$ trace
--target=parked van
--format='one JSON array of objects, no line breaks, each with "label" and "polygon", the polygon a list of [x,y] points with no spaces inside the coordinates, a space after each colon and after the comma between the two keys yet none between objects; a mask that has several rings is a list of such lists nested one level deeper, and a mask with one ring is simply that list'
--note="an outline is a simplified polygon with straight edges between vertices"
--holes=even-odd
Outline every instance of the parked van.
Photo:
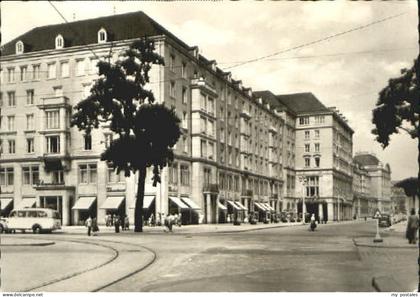
[{"label": "parked van", "polygon": [[41,208],[26,208],[22,209],[16,209],[11,212],[9,217],[7,223],[8,230],[13,232],[17,230],[25,231],[26,230],[30,230],[34,233],[50,232],[57,229],[61,229],[61,225],[60,214],[56,211],[51,209]]}]

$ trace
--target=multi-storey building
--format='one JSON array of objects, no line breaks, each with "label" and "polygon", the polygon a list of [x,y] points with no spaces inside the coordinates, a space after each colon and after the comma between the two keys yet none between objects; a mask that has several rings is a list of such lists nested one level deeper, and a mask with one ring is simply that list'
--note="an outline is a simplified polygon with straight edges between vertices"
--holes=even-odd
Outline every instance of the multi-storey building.
[{"label": "multi-storey building", "polygon": [[370,183],[370,194],[372,198],[372,203],[371,210],[376,211],[374,210],[378,209],[383,213],[391,213],[391,170],[389,164],[383,165],[375,155],[371,153],[359,152],[354,155],[354,163],[358,164],[363,170],[367,171],[369,177]]},{"label": "multi-storey building", "polygon": [[[70,125],[72,107],[88,95],[95,79],[98,75],[96,65],[99,59],[118,60],[119,53],[136,39],[147,35],[155,41],[156,50],[165,60],[165,66],[152,66],[149,86],[157,100],[175,109],[181,119],[183,133],[175,149],[175,162],[162,171],[162,183],[155,187],[147,180],[145,198],[146,217],[152,213],[158,218],[169,212],[181,212],[184,223],[199,222],[216,223],[236,218],[243,219],[248,212],[257,212],[261,219],[276,210],[280,210],[283,185],[284,167],[292,168],[294,162],[294,121],[273,110],[267,103],[254,97],[251,89],[243,87],[241,81],[233,80],[230,74],[218,68],[215,61],[208,60],[198,53],[198,48],[187,45],[142,12],[126,14],[36,28],[3,45],[1,51],[1,97],[0,164],[1,206],[3,214],[12,208],[30,206],[50,207],[60,211],[64,225],[80,224],[89,215],[97,216],[99,223],[104,222],[105,213],[118,213],[133,218],[137,178],[118,175],[99,157],[114,137],[106,123],[87,136]],[[293,154],[283,165],[284,154]],[[284,144],[285,134],[290,143]]]},{"label": "multi-storey building", "polygon": [[[292,154],[292,163],[287,163],[289,167],[286,177],[287,188],[285,197],[294,197],[297,212],[302,213],[303,197],[305,197],[305,213],[313,213],[318,218],[326,218],[330,220],[341,220],[352,219],[352,174],[351,170],[352,156],[352,139],[353,131],[348,124],[346,119],[334,108],[326,108],[312,93],[303,93],[275,96],[267,91],[259,93],[274,106],[285,111],[286,122],[290,124],[290,130],[293,130],[293,142],[291,137],[284,140],[284,145],[292,148],[293,152],[288,151],[287,155]],[[289,196],[288,189],[291,189],[294,193]]]},{"label": "multi-storey building", "polygon": [[372,195],[370,186],[371,182],[370,177],[366,169],[364,169],[361,165],[357,163],[353,163],[353,215],[357,218],[371,217],[377,206],[376,199]]}]

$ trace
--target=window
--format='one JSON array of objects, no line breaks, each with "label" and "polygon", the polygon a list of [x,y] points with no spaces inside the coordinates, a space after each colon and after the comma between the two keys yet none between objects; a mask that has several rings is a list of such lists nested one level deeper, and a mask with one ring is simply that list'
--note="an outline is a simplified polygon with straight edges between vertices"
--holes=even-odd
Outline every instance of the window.
[{"label": "window", "polygon": [[320,135],[320,130],[315,130],[315,137],[314,135],[315,139],[319,139]]},{"label": "window", "polygon": [[12,83],[15,82],[15,68],[8,68],[8,74],[7,79],[8,83]]},{"label": "window", "polygon": [[0,107],[4,106],[3,105],[3,92],[0,92]]},{"label": "window", "polygon": [[27,153],[34,153],[34,138],[27,138],[26,141],[27,146],[26,149]]},{"label": "window", "polygon": [[97,181],[97,165],[95,164],[80,164],[79,167],[79,183],[96,183]]},{"label": "window", "polygon": [[85,136],[84,134],[84,150],[92,150],[92,136],[90,134],[86,134]]},{"label": "window", "polygon": [[170,70],[174,72],[175,70],[175,57],[174,55],[170,55],[170,61],[169,66]]},{"label": "window", "polygon": [[7,93],[8,95],[8,106],[10,106],[11,107],[16,106],[16,100],[15,93],[16,92],[12,91]]},{"label": "window", "polygon": [[107,40],[107,33],[105,29],[103,28],[101,28],[98,32],[98,43],[105,43]]},{"label": "window", "polygon": [[23,184],[25,185],[29,185],[38,184],[39,182],[39,166],[24,166],[26,167],[22,167],[23,177]]},{"label": "window", "polygon": [[22,41],[18,41],[16,44],[16,54],[22,54],[24,51],[24,45]]},{"label": "window", "polygon": [[325,122],[325,117],[323,116],[315,116],[315,123],[320,124]]},{"label": "window", "polygon": [[104,140],[105,148],[108,148],[112,142],[113,140],[113,134],[109,133],[105,133],[104,135],[105,141]]},{"label": "window", "polygon": [[307,178],[306,191],[306,197],[314,197],[319,196],[319,177],[317,176],[311,176]]},{"label": "window", "polygon": [[15,131],[15,116],[9,116],[7,117],[8,119],[8,131]]},{"label": "window", "polygon": [[15,144],[15,140],[8,140],[9,152],[9,154],[15,154],[15,148],[16,150]]},{"label": "window", "polygon": [[55,63],[51,63],[47,65],[47,77],[48,79],[52,79],[56,78],[56,65]]},{"label": "window", "polygon": [[54,170],[56,171],[52,171],[52,183],[55,184],[64,184],[64,174],[63,170]]},{"label": "window", "polygon": [[30,90],[26,90],[26,104],[29,105],[33,105],[34,103],[34,90],[32,89]]},{"label": "window", "polygon": [[62,35],[60,34],[56,36],[55,41],[55,47],[56,49],[60,49],[64,47],[64,39]]},{"label": "window", "polygon": [[208,158],[210,159],[214,159],[214,144],[211,142],[209,142],[208,145]]},{"label": "window", "polygon": [[204,135],[207,131],[207,122],[205,117],[200,117],[200,133],[204,133]]},{"label": "window", "polygon": [[47,129],[58,129],[59,127],[59,111],[57,110],[53,111],[47,111],[46,114],[46,125]]},{"label": "window", "polygon": [[315,157],[315,167],[319,168],[320,166],[320,157]]},{"label": "window", "polygon": [[47,143],[47,153],[53,154],[56,153],[60,153],[60,137],[58,136],[48,136],[50,137],[46,137]]},{"label": "window", "polygon": [[232,152],[232,148],[229,147],[228,152],[228,164],[231,165],[233,160],[232,157],[233,159]]},{"label": "window", "polygon": [[207,104],[208,110],[207,110],[210,114],[214,114],[214,99],[210,97],[208,97],[208,100]]},{"label": "window", "polygon": [[27,66],[21,66],[20,69],[20,80],[22,81],[26,81],[27,79]]},{"label": "window", "polygon": [[222,143],[220,146],[220,162],[223,163],[225,162],[225,147]]},{"label": "window", "polygon": [[310,144],[305,144],[305,152],[309,152],[310,150]]},{"label": "window", "polygon": [[214,122],[212,120],[208,120],[207,125],[207,134],[210,136],[214,136]]},{"label": "window", "polygon": [[40,65],[38,64],[39,65],[34,65],[32,66],[33,70],[33,80],[39,80],[40,78]]},{"label": "window", "polygon": [[184,153],[188,153],[188,138],[185,136],[183,136],[183,151]]},{"label": "window", "polygon": [[3,154],[3,141],[4,140],[0,139],[0,154]]},{"label": "window", "polygon": [[300,117],[299,120],[299,124],[302,125],[309,125],[309,117],[305,116],[307,117]]},{"label": "window", "polygon": [[61,77],[66,78],[64,77],[69,77],[69,64],[66,60],[66,62],[61,62],[60,66],[61,70]]},{"label": "window", "polygon": [[308,140],[310,139],[310,131],[304,131],[304,136],[305,138],[303,139]]},{"label": "window", "polygon": [[201,110],[205,111],[206,109],[206,104],[207,98],[206,100],[206,95],[205,95],[202,93],[200,93],[200,106]]},{"label": "window", "polygon": [[220,142],[224,143],[225,141],[225,131],[223,127],[221,127],[220,130],[220,134],[219,138]]},{"label": "window", "polygon": [[3,74],[4,73],[3,69],[0,69],[0,83],[1,85],[4,81]]},{"label": "window", "polygon": [[108,183],[118,183],[123,182],[125,181],[125,177],[123,172],[121,172],[118,174],[115,169],[109,166],[108,165],[107,172],[107,179]]},{"label": "window", "polygon": [[185,186],[189,186],[190,184],[190,175],[189,166],[187,165],[181,165],[180,168],[181,181],[181,185]]},{"label": "window", "polygon": [[170,167],[169,165],[169,183],[174,185],[178,184],[178,165],[177,163],[173,163]]},{"label": "window", "polygon": [[181,70],[181,74],[182,78],[187,78],[186,64],[184,61],[182,64]]},{"label": "window", "polygon": [[200,144],[201,150],[201,156],[202,158],[206,158],[207,156],[207,145],[205,140],[201,140],[200,142],[201,146]]},{"label": "window", "polygon": [[76,60],[76,75],[79,76],[84,75],[85,73],[85,63],[84,59],[79,59],[81,60]]},{"label": "window", "polygon": [[206,186],[210,185],[211,181],[211,169],[209,168],[204,168],[204,186]]},{"label": "window", "polygon": [[310,167],[310,159],[311,158],[307,157],[305,159],[304,157],[305,163],[305,167]]},{"label": "window", "polygon": [[169,91],[170,97],[175,98],[175,81],[171,81],[169,85]]},{"label": "window", "polygon": [[183,104],[187,104],[188,100],[187,95],[187,88],[183,87],[182,90],[182,102]]},{"label": "window", "polygon": [[3,186],[12,186],[14,183],[14,168],[12,167],[7,167],[3,168],[0,168],[0,185]]},{"label": "window", "polygon": [[184,129],[188,129],[188,123],[187,112],[184,111],[182,114],[181,128],[182,127]]},{"label": "window", "polygon": [[319,143],[315,143],[315,152],[320,152],[320,144]]}]

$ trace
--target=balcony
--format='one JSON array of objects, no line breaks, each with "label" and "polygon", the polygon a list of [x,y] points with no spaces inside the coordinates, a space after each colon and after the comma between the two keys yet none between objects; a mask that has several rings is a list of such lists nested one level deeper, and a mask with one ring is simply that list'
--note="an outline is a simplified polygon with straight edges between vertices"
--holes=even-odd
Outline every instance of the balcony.
[{"label": "balcony", "polygon": [[203,186],[203,192],[206,193],[219,193],[219,185],[217,184],[208,184]]},{"label": "balcony", "polygon": [[73,186],[66,186],[64,181],[60,182],[57,182],[45,183],[41,180],[36,184],[33,185],[33,188],[37,190],[73,190],[76,188]]},{"label": "balcony", "polygon": [[71,108],[71,106],[69,103],[69,98],[68,98],[64,96],[55,96],[51,97],[46,97],[40,98],[40,102],[42,102],[36,106],[41,109],[52,108]]},{"label": "balcony", "polygon": [[211,94],[211,95],[216,96],[217,96],[217,92],[215,88],[211,85],[206,82],[203,78],[198,78],[190,80],[192,81],[190,85],[192,89],[197,88]]},{"label": "balcony", "polygon": [[251,117],[250,113],[246,110],[244,109],[240,112],[240,116],[245,118],[250,119]]}]

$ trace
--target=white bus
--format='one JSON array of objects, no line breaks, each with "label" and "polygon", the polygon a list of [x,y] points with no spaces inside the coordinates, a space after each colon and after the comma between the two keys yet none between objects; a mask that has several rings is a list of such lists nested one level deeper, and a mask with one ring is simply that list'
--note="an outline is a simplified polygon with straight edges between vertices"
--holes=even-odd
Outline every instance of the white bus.
[{"label": "white bus", "polygon": [[17,230],[25,231],[26,230],[32,230],[33,233],[51,232],[57,229],[61,229],[61,225],[60,214],[56,211],[51,209],[41,208],[24,208],[22,209],[16,209],[11,212],[9,217],[7,220],[7,227],[9,232],[14,232]]}]

